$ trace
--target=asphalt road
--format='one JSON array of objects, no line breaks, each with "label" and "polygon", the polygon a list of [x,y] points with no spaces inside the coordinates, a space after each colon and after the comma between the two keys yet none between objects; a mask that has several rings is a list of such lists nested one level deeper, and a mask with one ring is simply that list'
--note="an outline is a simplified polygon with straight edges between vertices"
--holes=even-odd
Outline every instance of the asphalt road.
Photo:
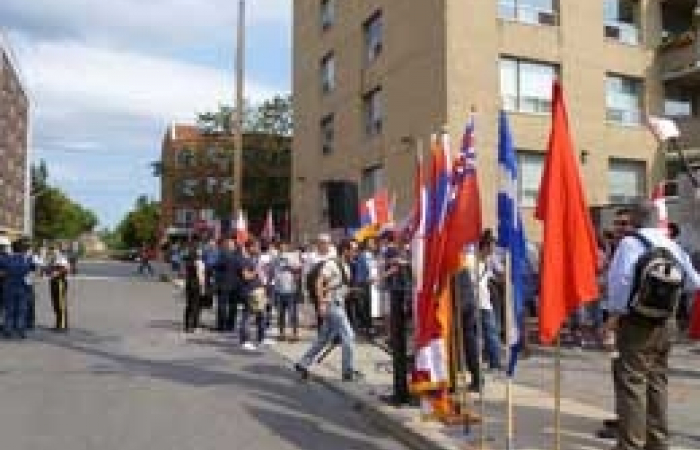
[{"label": "asphalt road", "polygon": [[206,333],[187,339],[179,332],[182,302],[173,285],[132,276],[134,264],[104,263],[81,263],[78,276],[70,284],[70,332],[58,335],[48,329],[53,320],[43,280],[38,289],[38,329],[25,341],[0,341],[0,448],[10,450],[256,450],[260,449],[389,450],[406,448],[389,438],[358,414],[343,400],[319,385],[300,382],[285,363],[269,351],[253,354],[242,353],[233,337]]}]

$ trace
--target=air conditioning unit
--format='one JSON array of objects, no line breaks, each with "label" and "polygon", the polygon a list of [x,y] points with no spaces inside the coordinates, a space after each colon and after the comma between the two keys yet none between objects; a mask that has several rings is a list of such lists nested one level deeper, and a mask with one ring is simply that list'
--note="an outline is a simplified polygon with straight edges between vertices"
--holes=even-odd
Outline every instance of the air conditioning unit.
[{"label": "air conditioning unit", "polygon": [[552,11],[538,11],[538,20],[539,24],[544,25],[551,25],[553,26],[557,24],[557,15]]},{"label": "air conditioning unit", "polygon": [[619,40],[621,35],[620,29],[619,26],[611,24],[606,24],[605,27],[605,37],[608,38]]}]

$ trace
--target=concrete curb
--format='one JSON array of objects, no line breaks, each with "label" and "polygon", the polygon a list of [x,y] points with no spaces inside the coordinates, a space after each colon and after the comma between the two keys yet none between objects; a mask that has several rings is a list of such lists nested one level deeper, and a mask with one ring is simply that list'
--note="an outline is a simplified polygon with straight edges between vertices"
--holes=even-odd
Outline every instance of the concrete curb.
[{"label": "concrete curb", "polygon": [[[401,442],[411,449],[420,450],[460,450],[460,448],[446,443],[442,443],[413,428],[390,412],[391,407],[384,405],[369,394],[358,391],[356,382],[350,383],[339,381],[335,381],[320,375],[311,373],[308,382],[314,382],[333,392],[346,400],[355,411],[366,416],[374,424],[388,433],[388,435]],[[273,351],[280,356],[291,365],[295,362],[288,356],[277,349]]]}]

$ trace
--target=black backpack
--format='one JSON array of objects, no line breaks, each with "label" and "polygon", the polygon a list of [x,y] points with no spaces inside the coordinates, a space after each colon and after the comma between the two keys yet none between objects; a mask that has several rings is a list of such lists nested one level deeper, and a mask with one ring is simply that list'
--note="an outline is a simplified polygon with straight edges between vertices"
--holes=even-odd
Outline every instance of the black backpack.
[{"label": "black backpack", "polygon": [[663,247],[654,246],[651,241],[639,233],[631,235],[644,244],[646,250],[635,264],[634,278],[629,303],[629,310],[632,315],[656,323],[664,322],[675,315],[685,283],[685,272],[671,251]]},{"label": "black backpack", "polygon": [[305,287],[310,299],[315,302],[318,301],[318,294],[316,291],[316,285],[322,269],[327,262],[334,261],[340,267],[343,280],[343,284],[347,285],[349,282],[349,278],[341,263],[338,259],[326,259],[328,260],[323,260],[316,263],[314,265],[306,276],[305,283]]}]

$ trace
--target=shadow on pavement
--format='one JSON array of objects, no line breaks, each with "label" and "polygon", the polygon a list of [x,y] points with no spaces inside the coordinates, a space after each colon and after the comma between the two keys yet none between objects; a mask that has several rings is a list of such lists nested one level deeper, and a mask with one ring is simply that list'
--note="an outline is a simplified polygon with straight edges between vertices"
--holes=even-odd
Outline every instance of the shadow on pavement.
[{"label": "shadow on pavement", "polygon": [[[356,417],[351,421],[347,414],[354,414],[351,407],[339,397],[330,403],[338,402],[340,406],[334,409],[328,405],[328,395],[335,396],[319,386],[297,381],[293,372],[277,364],[253,363],[242,368],[242,373],[204,367],[213,364],[217,358],[192,358],[181,360],[152,360],[97,347],[115,341],[114,337],[102,337],[89,331],[76,329],[67,334],[55,334],[49,331],[41,340],[46,344],[104,360],[90,365],[89,372],[97,376],[105,375],[135,377],[147,377],[195,387],[234,386],[247,393],[261,403],[247,406],[251,414],[268,427],[270,431],[305,449],[328,449],[328,442],[334,442],[333,449],[382,449],[371,442],[371,437],[378,438],[384,436],[367,424],[363,426],[353,425],[363,419]],[[258,359],[267,355],[243,352],[230,344],[216,342],[227,355]],[[343,433],[335,433],[331,428],[339,428]],[[347,436],[353,433],[360,437]]]}]

